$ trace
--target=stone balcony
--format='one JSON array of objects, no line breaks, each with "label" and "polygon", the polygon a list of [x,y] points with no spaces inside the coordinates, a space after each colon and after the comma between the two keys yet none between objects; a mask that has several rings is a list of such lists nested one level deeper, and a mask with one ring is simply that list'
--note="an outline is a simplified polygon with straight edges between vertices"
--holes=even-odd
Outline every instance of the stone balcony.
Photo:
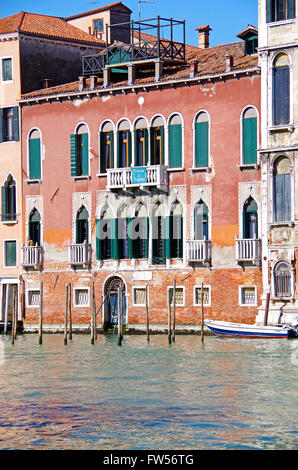
[{"label": "stone balcony", "polygon": [[261,261],[261,239],[238,239],[236,236],[236,259],[238,263],[244,263],[246,262],[259,265]]},{"label": "stone balcony", "polygon": [[92,253],[91,248],[91,244],[85,242],[81,244],[75,244],[73,243],[69,244],[69,264],[73,267],[79,267],[88,268],[91,264],[91,255]]},{"label": "stone balcony", "polygon": [[209,264],[211,260],[211,241],[206,239],[202,240],[186,240],[186,257],[188,262],[194,263],[199,262],[197,263]]},{"label": "stone balcony", "polygon": [[33,246],[27,246],[23,245],[21,250],[22,256],[21,260],[21,264],[23,268],[39,269],[42,267],[43,263],[43,249],[42,247],[37,245]]},{"label": "stone balcony", "polygon": [[166,190],[168,187],[168,177],[167,166],[161,165],[153,165],[155,166],[141,167],[133,167],[113,169],[107,169],[107,190],[113,190],[118,189],[143,188],[156,187],[157,189]]}]

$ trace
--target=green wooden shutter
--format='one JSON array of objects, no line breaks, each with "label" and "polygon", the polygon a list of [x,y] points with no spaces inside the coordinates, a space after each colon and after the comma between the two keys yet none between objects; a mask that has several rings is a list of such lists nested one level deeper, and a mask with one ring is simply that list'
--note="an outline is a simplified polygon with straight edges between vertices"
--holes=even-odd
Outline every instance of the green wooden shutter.
[{"label": "green wooden shutter", "polygon": [[111,168],[114,168],[114,132],[112,131],[110,131],[110,137],[111,153]]},{"label": "green wooden shutter", "polygon": [[5,264],[7,267],[12,266],[16,266],[16,241],[6,241],[5,244]]},{"label": "green wooden shutter", "polygon": [[209,145],[209,122],[200,122],[195,124],[195,133],[196,155],[196,167],[208,167]]},{"label": "green wooden shutter", "polygon": [[6,221],[7,219],[7,194],[6,187],[4,186],[2,186],[1,191],[2,200],[1,201],[1,209],[2,207],[1,219],[2,221]]},{"label": "green wooden shutter", "polygon": [[77,176],[78,168],[78,160],[77,162],[78,156],[78,139],[76,134],[72,134],[70,137],[70,143],[71,163],[71,176]]},{"label": "green wooden shutter", "polygon": [[272,2],[272,0],[266,0],[266,22],[269,23],[273,21],[274,21],[274,11],[272,7],[273,7]]},{"label": "green wooden shutter", "polygon": [[0,108],[0,142],[1,144],[4,140],[4,123],[3,112],[3,108]]},{"label": "green wooden shutter", "polygon": [[170,259],[171,257],[171,216],[166,216],[165,219],[165,255],[167,259]]},{"label": "green wooden shutter", "polygon": [[148,258],[149,254],[149,219],[147,216],[144,221],[144,230],[145,228],[144,235],[144,258]]},{"label": "green wooden shutter", "polygon": [[111,219],[111,253],[112,259],[117,260],[119,259],[118,248],[118,219]]},{"label": "green wooden shutter", "polygon": [[37,179],[41,179],[41,164],[40,139],[29,139],[29,171],[30,179],[33,180]]},{"label": "green wooden shutter", "polygon": [[287,19],[291,19],[295,18],[295,0],[288,0],[287,10],[288,9]]},{"label": "green wooden shutter", "polygon": [[13,107],[13,135],[14,141],[19,141],[19,110],[17,106],[15,107]]},{"label": "green wooden shutter", "polygon": [[170,125],[169,128],[169,167],[172,168],[181,168],[182,166],[182,128],[181,124],[176,124],[178,125]]},{"label": "green wooden shutter", "polygon": [[101,243],[102,241],[100,236],[101,230],[101,223],[102,221],[97,219],[96,222],[96,259],[98,260],[102,260],[103,258],[102,248]]},{"label": "green wooden shutter", "polygon": [[132,228],[130,222],[134,219],[128,218],[126,220],[127,227],[128,245],[128,258],[131,259],[134,257],[134,252],[133,247],[134,241],[132,238],[131,234]]},{"label": "green wooden shutter", "polygon": [[243,120],[243,164],[257,164],[257,118],[247,118]]},{"label": "green wooden shutter", "polygon": [[160,164],[163,165],[164,165],[165,158],[164,157],[165,144],[164,131],[164,126],[162,126],[160,127],[161,141],[161,160]]},{"label": "green wooden shutter", "polygon": [[100,169],[100,173],[104,173],[106,172],[105,163],[105,134],[104,132],[100,132]]},{"label": "green wooden shutter", "polygon": [[82,139],[82,175],[87,176],[89,173],[89,137],[88,133],[85,133],[81,135]]},{"label": "green wooden shutter", "polygon": [[183,217],[182,215],[178,215],[176,216],[177,230],[177,254],[178,258],[183,258]]}]

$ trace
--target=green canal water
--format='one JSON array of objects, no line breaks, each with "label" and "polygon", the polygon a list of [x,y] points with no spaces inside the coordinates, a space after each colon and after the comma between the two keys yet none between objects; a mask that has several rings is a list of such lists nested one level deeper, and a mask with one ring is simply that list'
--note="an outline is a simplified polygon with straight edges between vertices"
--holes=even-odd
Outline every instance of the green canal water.
[{"label": "green canal water", "polygon": [[122,347],[117,346],[117,337],[99,335],[95,345],[90,345],[90,336],[76,335],[65,347],[62,335],[43,335],[43,344],[39,346],[37,335],[18,336],[13,346],[9,338],[2,335],[0,339],[0,449],[42,450],[63,449],[112,450],[161,449],[234,450],[239,449],[264,450],[297,449],[297,402],[298,340],[272,339],[225,339],[207,336],[203,345],[199,336],[177,336],[175,344],[168,345],[166,335],[152,336],[149,345],[145,336],[125,336]]}]

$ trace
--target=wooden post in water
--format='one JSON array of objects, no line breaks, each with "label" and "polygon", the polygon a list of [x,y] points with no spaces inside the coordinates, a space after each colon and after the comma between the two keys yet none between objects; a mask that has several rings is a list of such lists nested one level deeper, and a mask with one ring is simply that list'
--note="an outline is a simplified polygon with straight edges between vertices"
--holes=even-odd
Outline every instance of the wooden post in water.
[{"label": "wooden post in water", "polygon": [[265,309],[264,322],[264,326],[267,326],[268,321],[268,317],[270,301],[270,291],[271,289],[269,285],[268,290],[266,296],[266,304]]},{"label": "wooden post in water", "polygon": [[69,301],[68,309],[69,315],[69,339],[72,340],[72,322],[71,305],[72,300],[71,297],[71,283],[69,283],[68,295]]},{"label": "wooden post in water", "polygon": [[39,317],[39,343],[41,346],[42,342],[42,323],[43,305],[43,282],[41,282],[40,285],[40,300]]},{"label": "wooden post in water", "polygon": [[171,344],[171,311],[171,289],[169,289],[168,292],[168,343]]},{"label": "wooden post in water", "polygon": [[64,345],[67,345],[67,331],[68,313],[68,305],[69,301],[68,296],[68,289],[69,287],[67,283],[66,286],[66,292],[65,309],[65,313],[64,330]]},{"label": "wooden post in water", "polygon": [[90,330],[91,336],[91,344],[93,345],[95,344],[94,333],[94,316],[93,299],[93,287],[92,287],[91,304],[91,332]]},{"label": "wooden post in water", "polygon": [[149,315],[148,294],[148,285],[146,285],[146,325],[147,337],[147,341],[150,341],[149,334]]},{"label": "wooden post in water", "polygon": [[173,285],[173,324],[172,337],[172,341],[175,342],[175,319],[176,301],[176,280],[174,280]]},{"label": "wooden post in water", "polygon": [[11,335],[12,343],[13,345],[16,337],[16,323],[17,319],[16,308],[16,292],[14,288],[13,300],[13,304],[12,321],[12,326]]},{"label": "wooden post in water", "polygon": [[203,283],[202,281],[201,292],[201,340],[202,344],[204,341],[204,316],[203,303],[204,299],[203,294]]},{"label": "wooden post in water", "polygon": [[121,329],[122,317],[122,291],[120,287],[118,289],[118,345],[121,346],[122,342],[122,338],[121,334],[122,328]]},{"label": "wooden post in water", "polygon": [[91,327],[93,331],[92,333],[93,339],[92,345],[95,341],[97,339],[96,322],[96,313],[95,294],[94,283],[93,281],[92,292],[92,306],[91,304],[92,312],[92,322]]}]

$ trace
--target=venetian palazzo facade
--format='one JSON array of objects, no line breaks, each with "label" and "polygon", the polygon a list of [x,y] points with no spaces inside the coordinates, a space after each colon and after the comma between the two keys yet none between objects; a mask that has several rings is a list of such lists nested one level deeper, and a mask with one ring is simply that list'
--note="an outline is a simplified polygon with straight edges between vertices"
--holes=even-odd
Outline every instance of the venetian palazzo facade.
[{"label": "venetian palazzo facade", "polygon": [[298,315],[296,279],[297,267],[297,247],[298,235],[297,231],[298,197],[296,181],[298,168],[297,154],[298,146],[298,96],[297,79],[298,69],[297,16],[298,4],[297,0],[267,1],[261,0],[259,4],[259,49],[262,83],[261,95],[262,105],[260,158],[262,178],[262,243],[263,255],[262,260],[263,282],[264,289],[258,319],[261,322],[266,312],[266,298],[270,297],[268,316],[268,322],[275,323],[279,321],[292,323]]},{"label": "venetian palazzo facade", "polygon": [[149,56],[137,63],[131,49],[115,43],[109,46],[104,59],[92,60],[100,66],[75,82],[23,95],[20,104],[22,111],[22,155],[24,207],[23,234],[23,277],[25,285],[25,324],[30,325],[38,322],[41,281],[43,285],[43,300],[44,326],[63,324],[65,305],[65,285],[72,283],[72,316],[74,328],[90,324],[91,291],[94,285],[97,309],[103,305],[98,314],[98,323],[108,328],[116,322],[118,303],[118,287],[122,286],[126,326],[130,328],[145,325],[145,290],[148,285],[150,324],[155,327],[167,325],[167,300],[172,298],[174,279],[176,283],[176,322],[179,327],[191,328],[200,323],[200,309],[203,296],[205,317],[250,323],[255,321],[262,291],[261,253],[262,249],[261,175],[257,151],[260,145],[261,107],[261,80],[257,51],[257,29],[250,25],[240,33],[238,42],[209,48],[209,26],[198,27],[199,47],[189,46],[155,36],[132,33],[133,53],[139,53],[152,40],[165,50],[175,51],[176,57]]}]

